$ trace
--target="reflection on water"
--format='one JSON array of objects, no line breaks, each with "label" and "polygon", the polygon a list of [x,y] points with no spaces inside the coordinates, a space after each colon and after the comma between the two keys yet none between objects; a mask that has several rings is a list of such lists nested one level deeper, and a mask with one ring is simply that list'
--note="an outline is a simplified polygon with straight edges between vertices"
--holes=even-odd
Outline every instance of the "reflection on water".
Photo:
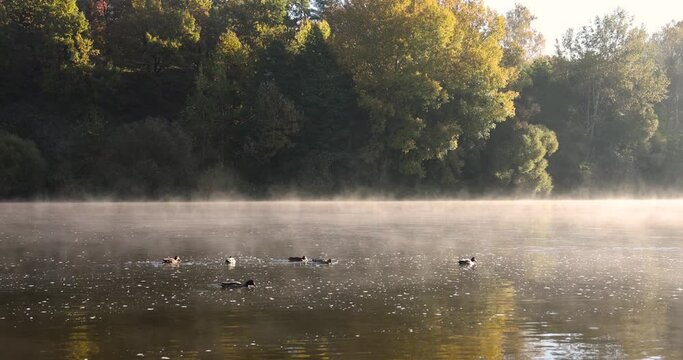
[{"label": "reflection on water", "polygon": [[[340,358],[529,358],[557,359],[574,358],[683,358],[683,201],[545,201],[541,202],[342,202],[111,204],[0,204],[0,344],[4,358],[74,359],[151,357],[219,359]],[[335,264],[292,264],[283,259],[302,255],[340,260]],[[257,289],[221,290],[220,281],[256,279]],[[475,268],[458,267],[457,258],[476,256],[479,263]],[[178,254],[184,261],[178,266],[162,265],[161,258]],[[230,255],[237,257],[237,265],[229,268],[224,261]]]}]

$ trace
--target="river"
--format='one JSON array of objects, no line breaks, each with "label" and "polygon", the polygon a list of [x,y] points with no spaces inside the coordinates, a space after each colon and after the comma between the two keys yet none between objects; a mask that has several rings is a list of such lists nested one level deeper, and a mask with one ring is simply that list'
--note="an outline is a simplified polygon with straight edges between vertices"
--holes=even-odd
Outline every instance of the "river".
[{"label": "river", "polygon": [[[146,203],[0,203],[0,347],[3,359],[118,359],[123,358],[182,359],[390,359],[683,359],[683,201],[612,201],[449,201],[393,202],[389,201]],[[336,259],[331,265],[288,263],[288,256],[303,256]],[[220,282],[254,279],[255,289],[222,290]],[[178,266],[163,265],[161,258],[178,255],[182,260]],[[477,258],[476,266],[460,267],[458,258]],[[237,258],[235,267],[225,264],[228,255]]]}]

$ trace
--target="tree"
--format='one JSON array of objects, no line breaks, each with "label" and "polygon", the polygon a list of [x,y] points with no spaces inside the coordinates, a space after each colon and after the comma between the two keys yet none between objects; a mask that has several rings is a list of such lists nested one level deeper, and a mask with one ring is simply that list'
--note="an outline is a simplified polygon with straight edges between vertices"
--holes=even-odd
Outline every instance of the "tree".
[{"label": "tree", "polygon": [[[241,191],[253,196],[272,194],[275,189],[297,190],[303,194],[328,195],[347,190],[388,191],[398,195],[437,194],[500,190],[519,195],[630,185],[680,186],[683,169],[683,131],[680,95],[683,91],[683,23],[672,23],[650,39],[621,9],[565,36],[554,56],[542,56],[543,38],[533,27],[534,15],[520,4],[502,17],[477,0],[0,0],[0,103],[0,105],[0,136],[8,163],[22,165],[0,170],[10,187],[0,197],[82,194],[90,190],[122,196],[150,196]],[[27,178],[25,189],[16,185],[19,178]]]},{"label": "tree", "polygon": [[210,30],[207,36],[214,39],[211,43],[215,43],[220,35],[228,29],[234,32],[244,44],[254,49],[260,46],[264,46],[274,38],[279,37],[290,28],[296,28],[296,20],[290,18],[288,10],[295,10],[290,14],[296,18],[297,12],[302,13],[307,11],[305,5],[306,1],[298,0],[244,0],[240,1],[226,1],[216,2],[211,13]]},{"label": "tree", "polygon": [[492,130],[491,138],[475,140],[467,150],[458,154],[464,164],[462,168],[462,177],[467,181],[470,188],[491,191],[491,186],[504,191],[529,194],[549,193],[552,188],[552,180],[546,170],[548,157],[554,152],[551,139],[555,139],[555,133],[545,127],[531,124],[532,117],[540,112],[540,106],[532,93],[534,83],[531,77],[543,47],[543,36],[531,27],[535,16],[525,7],[518,4],[506,14],[505,36],[502,42],[503,54],[502,62],[511,73],[507,89],[519,94],[514,101],[514,117]]},{"label": "tree", "polygon": [[17,96],[25,92],[35,93],[46,89],[53,94],[69,94],[70,88],[75,86],[81,72],[91,67],[90,57],[96,52],[88,35],[89,29],[88,24],[83,14],[78,8],[75,0],[6,0],[1,4],[0,15],[0,53],[5,54],[0,61],[0,91],[6,95]]},{"label": "tree", "polygon": [[103,192],[113,191],[117,196],[154,197],[183,194],[187,192],[193,184],[193,169],[190,140],[180,127],[165,120],[157,118],[148,118],[140,122],[124,125],[114,131],[107,141],[100,161],[99,182]]},{"label": "tree", "polygon": [[664,72],[669,81],[668,96],[657,106],[656,111],[661,123],[652,146],[645,158],[644,171],[649,180],[659,186],[680,186],[683,173],[683,22],[668,24],[658,33],[654,35],[653,40],[658,65]]},{"label": "tree", "polygon": [[536,194],[547,195],[553,190],[552,179],[547,171],[548,162],[546,158],[555,153],[559,145],[555,133],[541,125],[534,125],[523,122],[511,122],[505,124],[493,134],[486,153],[489,173],[495,185],[492,189],[506,190],[522,194]]},{"label": "tree", "polygon": [[247,133],[245,141],[245,150],[259,160],[263,161],[271,159],[281,151],[293,145],[292,138],[300,129],[301,114],[297,110],[293,103],[281,93],[274,83],[262,83],[258,90],[254,113],[254,118],[245,124]]},{"label": "tree", "polygon": [[483,182],[488,191],[499,191],[524,195],[547,195],[553,190],[553,181],[547,170],[549,157],[557,151],[559,146],[555,132],[544,126],[531,123],[541,111],[541,105],[534,90],[544,82],[540,75],[549,65],[546,59],[540,57],[543,45],[543,36],[532,28],[531,23],[535,18],[528,9],[518,4],[514,9],[506,14],[506,37],[503,45],[505,52],[504,62],[516,69],[517,75],[509,87],[520,94],[515,100],[515,116],[494,130],[483,151],[482,159],[485,164],[477,170],[480,174],[479,181]]},{"label": "tree", "polygon": [[353,160],[355,151],[354,136],[363,120],[364,113],[358,108],[357,96],[353,88],[353,81],[349,73],[343,70],[338,63],[330,44],[331,30],[327,21],[306,21],[301,24],[290,45],[291,57],[287,72],[278,80],[278,85],[286,96],[294,102],[303,115],[300,130],[294,140],[296,147],[289,152],[281,170],[295,180],[298,187],[310,193],[329,194],[341,188],[342,184],[363,181],[361,171],[356,171],[351,174],[348,170],[356,165]]},{"label": "tree", "polygon": [[664,70],[669,81],[668,93],[669,95],[658,107],[658,113],[662,122],[662,128],[668,131],[679,132],[683,131],[683,26],[683,21],[675,24],[671,24],[666,27],[654,37],[654,44],[656,48],[658,65]]},{"label": "tree", "polygon": [[116,6],[111,7],[112,0],[77,0],[78,7],[84,14],[90,26],[91,37],[96,48],[103,49],[106,47],[107,33],[112,11]]},{"label": "tree", "polygon": [[360,157],[380,170],[380,175],[393,174],[410,177],[426,177],[425,162],[434,159],[444,160],[448,153],[456,149],[460,138],[486,138],[497,122],[503,121],[512,114],[512,100],[515,94],[501,91],[507,84],[509,72],[500,66],[502,50],[499,44],[503,35],[503,21],[489,13],[481,3],[465,1],[352,0],[335,9],[329,17],[334,36],[334,46],[340,60],[353,76],[360,99],[360,104],[369,114],[367,126],[368,136]]},{"label": "tree", "polygon": [[506,24],[505,36],[503,41],[503,45],[505,52],[504,63],[508,66],[519,67],[524,63],[541,55],[545,44],[545,40],[542,34],[532,27],[533,21],[537,19],[528,8],[520,4],[516,4],[514,9],[507,12],[505,16]]},{"label": "tree", "polygon": [[183,1],[139,0],[131,0],[127,2],[119,0],[118,7],[114,8],[115,13],[110,36],[109,49],[116,64],[121,67],[133,69],[143,69],[150,73],[156,73],[173,66],[186,66],[196,60],[193,55],[197,52],[196,48],[200,38],[200,29],[193,14],[202,15],[207,5],[193,1],[187,2]]},{"label": "tree", "polygon": [[85,16],[79,9],[75,0],[33,0],[19,1],[9,0],[2,2],[0,13],[0,73],[0,129],[14,134],[35,144],[41,156],[49,165],[50,172],[43,179],[45,191],[59,192],[77,177],[85,182],[89,172],[75,174],[80,168],[81,160],[90,156],[76,149],[80,130],[78,125],[85,120],[90,109],[98,108],[92,102],[96,95],[98,70],[92,59],[99,53],[94,49],[90,34],[91,30]]},{"label": "tree", "polygon": [[306,20],[312,19],[313,13],[313,9],[309,0],[289,0],[288,2],[287,9],[289,16],[295,24],[299,24]]},{"label": "tree", "polygon": [[24,197],[33,196],[42,190],[45,180],[46,165],[34,143],[4,132],[0,132],[0,197],[5,198]]},{"label": "tree", "polygon": [[341,5],[342,0],[314,0],[313,11],[313,18],[318,20],[325,19],[330,11],[335,7]]},{"label": "tree", "polygon": [[[658,118],[653,108],[666,96],[667,80],[657,68],[648,46],[645,30],[633,26],[632,19],[621,9],[612,14],[595,20],[592,25],[586,26],[576,33],[570,29],[564,37],[553,65],[553,80],[568,95],[563,101],[563,113],[556,116],[544,116],[548,126],[556,130],[562,147],[556,156],[573,173],[566,176],[578,179],[587,174],[596,185],[621,183],[635,180],[637,176],[637,152],[646,145],[658,129]],[[565,122],[556,127],[555,122]]]},{"label": "tree", "polygon": [[210,59],[197,76],[195,92],[190,95],[184,114],[184,125],[188,130],[199,153],[200,167],[205,168],[218,163],[222,165],[229,159],[228,152],[232,153],[232,147],[237,139],[237,130],[240,123],[248,117],[248,101],[252,95],[253,57],[251,49],[242,43],[234,31],[227,30],[221,37]]}]

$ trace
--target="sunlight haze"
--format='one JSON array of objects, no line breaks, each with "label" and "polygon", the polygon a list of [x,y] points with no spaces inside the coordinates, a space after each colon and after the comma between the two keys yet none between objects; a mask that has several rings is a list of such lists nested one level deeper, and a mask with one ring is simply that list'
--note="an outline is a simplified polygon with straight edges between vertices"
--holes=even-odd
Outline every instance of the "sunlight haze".
[{"label": "sunlight haze", "polygon": [[545,54],[555,53],[555,40],[560,38],[568,28],[579,28],[587,24],[597,16],[602,16],[613,11],[620,6],[633,16],[636,24],[643,24],[650,34],[660,30],[665,25],[673,21],[681,21],[680,17],[683,12],[683,2],[660,0],[644,1],[602,0],[595,1],[587,0],[578,0],[571,2],[567,2],[540,0],[489,0],[484,2],[491,8],[503,14],[514,7],[516,3],[526,6],[538,18],[535,23],[535,28],[543,34],[546,40]]}]

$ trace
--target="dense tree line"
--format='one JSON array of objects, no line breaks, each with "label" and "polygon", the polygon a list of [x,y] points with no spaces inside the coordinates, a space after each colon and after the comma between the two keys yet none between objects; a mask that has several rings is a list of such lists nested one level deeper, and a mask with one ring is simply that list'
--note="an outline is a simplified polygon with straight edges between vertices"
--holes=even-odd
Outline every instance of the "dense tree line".
[{"label": "dense tree line", "polygon": [[416,196],[478,194],[539,195],[626,189],[632,191],[679,190],[683,182],[683,22],[669,25],[651,37],[620,9],[576,31],[570,29],[557,45],[556,56],[542,56],[544,38],[532,28],[534,17],[528,9],[519,5],[503,16],[492,11],[480,0],[65,0],[0,0],[0,198],[109,196],[126,197],[207,196],[232,193],[260,198],[293,192],[301,195],[324,196],[346,193]]}]

